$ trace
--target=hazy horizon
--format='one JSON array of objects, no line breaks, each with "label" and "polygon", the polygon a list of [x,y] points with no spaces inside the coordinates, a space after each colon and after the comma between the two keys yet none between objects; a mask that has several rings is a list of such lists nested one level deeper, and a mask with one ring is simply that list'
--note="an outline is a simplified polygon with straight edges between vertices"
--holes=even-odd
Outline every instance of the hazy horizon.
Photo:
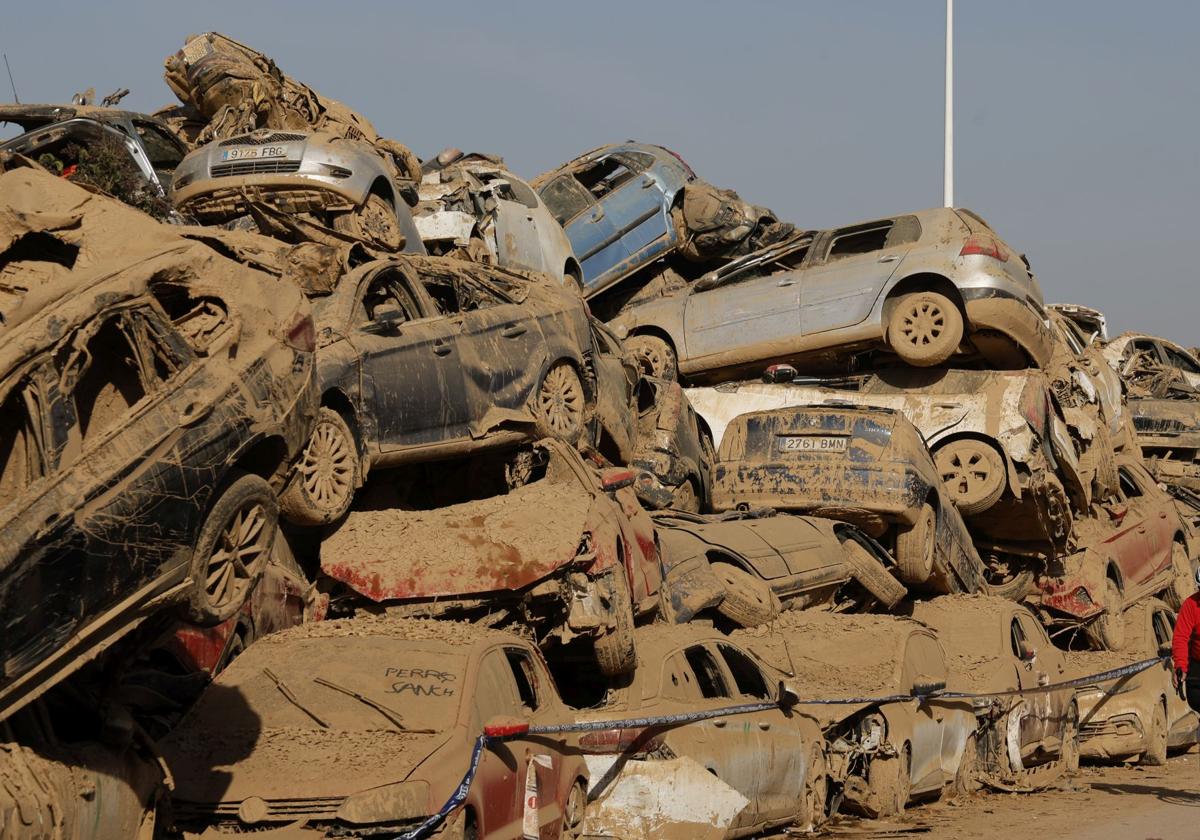
[{"label": "hazy horizon", "polygon": [[[56,1],[9,10],[1,37],[22,102],[62,102],[91,85],[100,98],[120,86],[132,89],[121,107],[150,111],[175,101],[162,79],[162,62],[192,32],[219,30],[269,54],[285,72],[355,108],[424,158],[449,145],[501,154],[515,171],[529,178],[593,147],[631,137],[676,149],[705,178],[806,227],[826,227],[941,204],[944,0],[661,4],[459,3],[452,10],[372,2],[332,6],[307,0],[247,7],[222,0],[188,7],[131,0],[76,8]],[[1015,1],[956,4],[956,203],[982,214],[1012,246],[1027,253],[1049,302],[1083,303],[1105,311],[1113,334],[1132,329],[1162,335],[1187,346],[1200,343],[1191,312],[1197,300],[1191,222],[1200,188],[1197,148],[1200,5],[1175,1],[1147,4]],[[12,101],[7,75],[0,76],[0,101]]]}]

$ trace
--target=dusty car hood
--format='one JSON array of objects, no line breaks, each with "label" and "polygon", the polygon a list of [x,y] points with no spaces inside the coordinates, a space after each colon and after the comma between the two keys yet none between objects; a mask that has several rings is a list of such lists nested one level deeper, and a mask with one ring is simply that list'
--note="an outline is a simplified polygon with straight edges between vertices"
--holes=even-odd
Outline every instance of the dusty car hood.
[{"label": "dusty car hood", "polygon": [[161,746],[178,783],[173,795],[177,801],[196,804],[239,803],[250,797],[295,802],[308,799],[335,799],[383,785],[402,781],[425,759],[449,739],[452,733],[424,734],[405,733],[387,729],[353,731],[326,729],[277,728],[222,731],[214,727],[190,727],[186,724],[166,739]]},{"label": "dusty car hood", "polygon": [[376,601],[474,594],[521,588],[544,578],[576,557],[593,497],[577,483],[542,481],[516,489],[507,495],[428,511],[353,511],[321,547],[321,571]]}]

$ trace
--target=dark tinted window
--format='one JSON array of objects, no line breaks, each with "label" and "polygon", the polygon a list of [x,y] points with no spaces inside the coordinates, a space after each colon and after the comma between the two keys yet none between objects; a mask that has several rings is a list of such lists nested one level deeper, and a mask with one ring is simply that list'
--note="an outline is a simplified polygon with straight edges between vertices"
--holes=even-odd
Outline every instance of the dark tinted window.
[{"label": "dark tinted window", "polygon": [[398,314],[397,321],[410,321],[419,319],[421,315],[418,306],[404,283],[403,278],[395,273],[387,273],[370,281],[364,291],[362,301],[361,318],[363,322],[370,322]]},{"label": "dark tinted window", "polygon": [[891,220],[843,229],[835,233],[828,254],[829,261],[860,254],[881,250],[887,245],[888,235],[894,224]]},{"label": "dark tinted window", "polygon": [[1170,613],[1160,610],[1154,612],[1152,620],[1156,646],[1168,645],[1172,643],[1173,635],[1173,620]]},{"label": "dark tinted window", "polygon": [[137,348],[133,344],[130,321],[122,313],[106,318],[85,341],[71,348],[63,366],[63,380],[75,383],[69,394],[74,401],[79,430],[84,442],[118,425],[146,395],[146,384],[139,364]]},{"label": "dark tinted window", "polygon": [[728,698],[730,694],[719,667],[709,651],[703,647],[697,646],[686,649],[685,656],[704,698]]},{"label": "dark tinted window", "polygon": [[1018,659],[1022,659],[1024,647],[1028,642],[1018,620],[1014,618],[1011,624],[1011,642],[1013,655]]},{"label": "dark tinted window", "polygon": [[1183,371],[1191,373],[1200,373],[1200,368],[1194,361],[1184,354],[1169,347],[1163,347],[1164,351],[1166,355],[1168,364]]},{"label": "dark tinted window", "polygon": [[616,189],[634,177],[636,173],[625,165],[617,157],[609,157],[575,171],[575,177],[592,195],[598,199],[602,198]]},{"label": "dark tinted window", "polygon": [[551,181],[543,187],[540,194],[549,211],[560,224],[564,225],[588,207],[591,201],[586,191],[570,175],[565,175]]},{"label": "dark tinted window", "polygon": [[536,688],[536,679],[533,665],[525,651],[510,648],[505,651],[506,658],[514,676],[520,703],[531,711],[537,711],[539,704]]},{"label": "dark tinted window", "polygon": [[769,699],[770,693],[764,675],[755,663],[742,651],[727,645],[719,645],[718,647],[729,671],[732,675],[738,691],[743,695],[759,699]]},{"label": "dark tinted window", "polygon": [[152,167],[157,170],[161,169],[172,170],[182,161],[183,154],[178,144],[162,129],[152,124],[137,122],[135,127],[149,158]]},{"label": "dark tinted window", "polygon": [[31,382],[23,381],[10,390],[0,406],[0,504],[7,503],[44,474],[45,468],[42,451],[35,431],[34,418],[40,412],[35,388]]},{"label": "dark tinted window", "polygon": [[1121,491],[1126,498],[1135,498],[1143,495],[1142,489],[1130,473],[1122,467],[1119,471],[1119,481]]}]

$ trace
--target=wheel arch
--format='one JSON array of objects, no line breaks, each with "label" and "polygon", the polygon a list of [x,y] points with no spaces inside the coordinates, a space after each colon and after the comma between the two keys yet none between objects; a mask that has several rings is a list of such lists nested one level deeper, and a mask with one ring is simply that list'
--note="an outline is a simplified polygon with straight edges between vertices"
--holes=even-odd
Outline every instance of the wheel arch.
[{"label": "wheel arch", "polygon": [[886,335],[886,327],[890,320],[892,312],[899,301],[905,295],[923,291],[935,292],[943,295],[953,302],[961,314],[965,329],[970,324],[961,292],[955,284],[946,276],[931,272],[921,272],[901,278],[890,287],[885,296],[882,307],[882,321]]},{"label": "wheel arch", "polygon": [[999,454],[1005,466],[1006,480],[1006,491],[1010,493],[1016,498],[1020,498],[1020,490],[1019,475],[1015,464],[1005,449],[995,438],[978,431],[964,431],[950,434],[936,441],[930,445],[930,457],[935,460],[936,471],[936,455],[945,446],[960,440],[973,440],[988,445]]},{"label": "wheel arch", "polygon": [[360,481],[365,481],[371,462],[367,442],[368,430],[364,429],[354,404],[350,397],[339,388],[328,388],[320,397],[320,406],[334,411],[339,414],[349,427],[355,439],[355,445],[359,452],[360,468]]}]

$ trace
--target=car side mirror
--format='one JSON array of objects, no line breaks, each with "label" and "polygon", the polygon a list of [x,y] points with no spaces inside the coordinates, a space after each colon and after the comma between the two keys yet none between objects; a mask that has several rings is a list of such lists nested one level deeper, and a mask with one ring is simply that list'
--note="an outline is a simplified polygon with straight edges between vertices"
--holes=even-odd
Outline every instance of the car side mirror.
[{"label": "car side mirror", "polygon": [[777,696],[780,708],[786,711],[792,709],[800,703],[800,698],[797,692],[789,685],[785,682],[781,680],[778,686]]},{"label": "car side mirror", "polygon": [[947,685],[946,681],[924,676],[918,676],[913,683],[911,691],[912,695],[916,697],[923,697],[933,695],[941,692],[945,690]]},{"label": "car side mirror", "polygon": [[1021,644],[1020,659],[1024,662],[1031,662],[1036,658],[1037,652],[1035,648],[1027,642]]},{"label": "car side mirror", "polygon": [[520,736],[528,732],[530,725],[527,721],[515,717],[500,715],[490,719],[484,726],[484,735],[490,739],[502,739]]},{"label": "car side mirror", "polygon": [[1171,642],[1164,642],[1158,646],[1157,652],[1160,657],[1168,657],[1173,655],[1173,647]]},{"label": "car side mirror", "polygon": [[712,271],[701,276],[693,285],[694,292],[703,292],[711,289],[717,286],[720,282],[718,272]]}]

